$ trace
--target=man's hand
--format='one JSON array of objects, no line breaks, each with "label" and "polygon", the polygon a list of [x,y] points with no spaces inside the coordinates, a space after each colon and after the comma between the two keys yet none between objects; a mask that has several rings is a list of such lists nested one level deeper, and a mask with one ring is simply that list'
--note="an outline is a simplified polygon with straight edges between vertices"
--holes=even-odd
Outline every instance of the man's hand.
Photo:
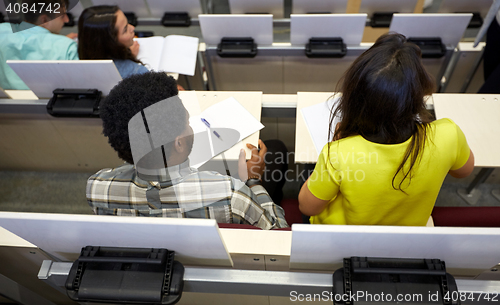
[{"label": "man's hand", "polygon": [[244,182],[246,182],[247,179],[248,181],[248,174],[246,161],[246,157],[245,150],[243,149],[240,150],[238,165],[238,171],[239,179]]},{"label": "man's hand", "polygon": [[267,148],[263,142],[260,138],[258,144],[259,142],[260,152],[256,147],[252,145],[247,143],[247,147],[251,150],[252,155],[250,160],[246,161],[246,155],[244,149],[240,150],[239,160],[238,167],[238,173],[241,181],[246,181],[250,177],[257,177],[261,180],[265,167],[265,161],[264,159],[267,152]]},{"label": "man's hand", "polygon": [[140,46],[138,42],[136,41],[135,40],[133,44],[130,48],[131,52],[134,57],[138,57],[137,56],[139,52],[139,48]]},{"label": "man's hand", "polygon": [[73,40],[77,38],[78,38],[78,34],[76,33],[70,33],[65,36]]},{"label": "man's hand", "polygon": [[251,151],[251,159],[246,162],[247,168],[248,177],[253,177],[257,176],[260,180],[264,172],[265,166],[265,156],[267,152],[267,148],[263,142],[263,141],[259,139],[258,144],[260,148],[260,151],[254,146],[248,143],[246,145]]}]

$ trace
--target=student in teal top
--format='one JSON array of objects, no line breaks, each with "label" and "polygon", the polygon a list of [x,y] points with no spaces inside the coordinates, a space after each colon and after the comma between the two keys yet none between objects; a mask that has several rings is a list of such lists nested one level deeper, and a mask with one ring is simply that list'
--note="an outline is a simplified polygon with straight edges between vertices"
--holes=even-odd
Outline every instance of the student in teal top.
[{"label": "student in teal top", "polygon": [[116,6],[96,6],[85,9],[82,13],[79,19],[78,26],[78,42],[79,40],[78,52],[81,60],[93,60],[112,59],[123,79],[131,75],[148,72],[148,69],[136,58],[139,51],[139,44],[132,39],[135,37],[134,26],[128,23],[127,19],[122,11]]},{"label": "student in teal top", "polygon": [[[63,0],[45,0],[46,8],[50,2],[52,8],[55,8],[57,3],[61,8],[57,14],[52,11],[40,10],[34,10],[24,15],[24,20],[21,24],[0,23],[0,87],[9,90],[26,90],[30,89],[26,85],[6,63],[6,60],[78,60],[77,43],[69,38],[59,34],[64,24],[68,19],[66,12],[66,2]],[[29,7],[33,4],[39,2],[38,0],[23,0],[23,3],[28,3]]]}]

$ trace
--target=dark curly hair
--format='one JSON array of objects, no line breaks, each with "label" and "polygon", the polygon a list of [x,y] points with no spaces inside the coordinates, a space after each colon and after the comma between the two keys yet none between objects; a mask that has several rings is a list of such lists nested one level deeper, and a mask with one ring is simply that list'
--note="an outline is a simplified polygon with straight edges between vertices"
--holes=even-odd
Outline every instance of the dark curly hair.
[{"label": "dark curly hair", "polygon": [[[128,134],[128,124],[130,119],[137,113],[151,105],[173,96],[178,95],[177,83],[174,79],[163,72],[149,72],[144,74],[133,75],[124,79],[113,88],[105,99],[101,102],[100,109],[100,116],[103,122],[103,134],[107,137],[110,144],[118,153],[119,157],[128,163],[134,164]],[[173,115],[171,118],[165,118],[165,121],[175,127],[184,128],[186,123],[186,116]]]}]

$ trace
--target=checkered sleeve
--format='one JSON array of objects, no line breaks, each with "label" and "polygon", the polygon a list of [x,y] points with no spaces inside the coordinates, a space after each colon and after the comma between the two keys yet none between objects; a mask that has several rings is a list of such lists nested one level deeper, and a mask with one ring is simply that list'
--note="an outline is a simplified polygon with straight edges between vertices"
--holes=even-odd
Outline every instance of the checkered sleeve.
[{"label": "checkered sleeve", "polygon": [[289,227],[285,219],[285,214],[283,208],[274,203],[267,192],[264,187],[260,185],[256,185],[250,188],[241,181],[236,179],[232,179],[232,189],[233,193],[231,199],[231,206],[233,217],[233,223],[248,224],[256,226],[262,229],[267,229],[282,228]]},{"label": "checkered sleeve", "polygon": [[131,209],[144,210],[149,210],[149,205],[146,197],[136,189],[146,188],[148,185],[137,185],[134,181],[135,176],[133,166],[128,164],[117,168],[101,170],[89,178],[87,182],[86,191],[87,202],[93,210],[95,214],[114,215],[126,215],[136,213],[131,211],[127,212],[120,212],[119,210]]},{"label": "checkered sleeve", "polygon": [[110,169],[104,169],[89,177],[87,181],[86,190],[86,195],[87,201],[90,207],[91,207],[95,214],[106,214],[110,215],[109,211],[103,213],[102,208],[106,209],[108,206],[108,200],[107,196],[99,198],[100,200],[97,199],[96,189],[102,184],[102,182],[99,177]]}]

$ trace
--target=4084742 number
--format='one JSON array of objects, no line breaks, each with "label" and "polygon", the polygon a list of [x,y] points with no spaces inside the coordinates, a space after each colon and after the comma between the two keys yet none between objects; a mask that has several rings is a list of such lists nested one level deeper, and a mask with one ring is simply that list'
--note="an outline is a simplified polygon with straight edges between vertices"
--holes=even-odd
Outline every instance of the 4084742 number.
[{"label": "4084742 number", "polygon": [[451,301],[455,302],[459,301],[463,302],[468,301],[482,301],[480,300],[491,302],[499,302],[498,293],[496,292],[462,292],[454,291],[450,293],[449,290],[443,297],[443,299],[447,301]]},{"label": "4084742 number", "polygon": [[15,4],[9,3],[6,9],[6,12],[11,13],[17,14],[22,13],[26,14],[27,13],[39,13],[39,14],[43,13],[56,14],[61,13],[61,5],[58,3],[51,4],[51,3],[46,4],[46,3],[41,2],[39,3],[33,3],[30,8],[29,3],[13,3]]}]

